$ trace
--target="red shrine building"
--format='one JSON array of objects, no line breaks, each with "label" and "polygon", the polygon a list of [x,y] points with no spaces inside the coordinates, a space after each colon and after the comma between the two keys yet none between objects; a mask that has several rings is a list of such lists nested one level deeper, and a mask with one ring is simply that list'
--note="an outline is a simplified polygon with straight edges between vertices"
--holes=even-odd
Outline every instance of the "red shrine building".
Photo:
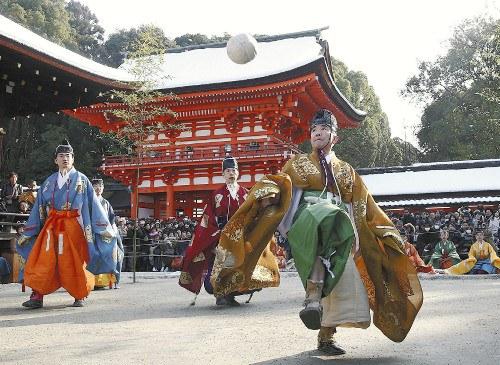
[{"label": "red shrine building", "polygon": [[[354,107],[340,92],[334,82],[328,44],[321,36],[322,29],[258,38],[258,53],[254,60],[244,65],[234,64],[227,56],[224,42],[171,49],[164,55],[164,64],[158,79],[157,89],[168,95],[173,92],[178,98],[165,97],[156,102],[176,112],[176,117],[167,121],[182,124],[185,131],[159,133],[150,137],[148,143],[138,156],[107,156],[101,167],[104,174],[132,189],[130,195],[132,209],[139,205],[139,217],[151,216],[161,218],[179,215],[199,216],[211,191],[223,183],[221,167],[223,157],[231,155],[238,159],[240,170],[239,184],[250,187],[265,174],[277,172],[288,158],[299,151],[299,144],[308,139],[308,122],[318,108],[327,108],[334,112],[340,128],[357,127],[366,115]],[[73,117],[106,131],[118,128],[124,123],[109,116],[110,101],[100,96],[112,89],[125,88],[132,77],[122,68],[116,69],[101,65],[66,49],[43,38],[0,15],[3,26],[0,30],[0,82],[5,89],[0,100],[0,116],[40,114],[62,110]],[[138,202],[134,189],[138,186]]]},{"label": "red shrine building", "polygon": [[[258,38],[258,54],[254,60],[244,65],[234,64],[226,55],[225,43],[209,44],[168,50],[164,57],[163,77],[157,87],[166,94],[174,93],[178,98],[166,97],[156,103],[174,111],[177,115],[171,122],[183,124],[185,131],[159,133],[150,137],[140,157],[122,156],[107,156],[102,167],[103,173],[124,184],[133,187],[138,186],[139,202],[131,192],[131,207],[139,203],[139,217],[164,218],[183,214],[195,217],[200,216],[209,194],[223,183],[221,164],[225,155],[238,158],[241,186],[250,187],[264,175],[277,172],[291,155],[300,152],[298,145],[309,138],[308,121],[319,108],[326,108],[334,112],[340,128],[357,127],[364,117],[364,112],[356,109],[340,92],[334,82],[327,42],[321,39],[321,29],[303,32]],[[65,111],[69,115],[106,131],[119,127],[119,121],[113,121],[109,116],[110,104],[103,103]],[[137,168],[139,168],[139,181],[136,185]]]}]

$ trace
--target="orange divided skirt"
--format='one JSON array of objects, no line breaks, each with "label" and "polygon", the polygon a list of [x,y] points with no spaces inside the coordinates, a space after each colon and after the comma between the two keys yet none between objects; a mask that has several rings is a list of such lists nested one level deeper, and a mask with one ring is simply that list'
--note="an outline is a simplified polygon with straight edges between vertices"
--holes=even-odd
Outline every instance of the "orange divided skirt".
[{"label": "orange divided skirt", "polygon": [[49,294],[62,287],[72,296],[76,299],[84,299],[94,287],[95,280],[93,274],[86,270],[86,266],[89,259],[88,245],[80,225],[77,219],[79,215],[78,210],[61,211],[51,210],[45,224],[36,240],[25,266],[24,283],[28,286],[43,295]]}]

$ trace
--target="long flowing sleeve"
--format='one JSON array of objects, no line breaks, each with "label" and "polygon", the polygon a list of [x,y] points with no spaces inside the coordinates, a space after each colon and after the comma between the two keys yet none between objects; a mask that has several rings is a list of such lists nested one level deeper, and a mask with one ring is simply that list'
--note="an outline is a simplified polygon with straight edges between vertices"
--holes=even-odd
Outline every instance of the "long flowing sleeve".
[{"label": "long flowing sleeve", "polygon": [[[222,231],[216,254],[211,280],[216,295],[226,295],[232,292],[249,290],[279,285],[279,270],[274,256],[271,251],[269,246],[278,225],[281,221],[290,204],[292,186],[290,178],[287,174],[266,175],[251,189],[246,200],[232,217]],[[279,194],[279,201],[277,205],[272,205],[265,208],[262,205],[262,200],[276,195]]]},{"label": "long flowing sleeve", "polygon": [[19,238],[16,243],[16,249],[21,258],[20,269],[18,277],[20,282],[24,279],[24,265],[33,247],[34,243],[44,224],[47,216],[46,203],[42,193],[42,187],[47,190],[50,182],[50,177],[42,185],[35,201],[29,217],[24,229],[24,233]]},{"label": "long flowing sleeve", "polygon": [[349,164],[337,159],[335,165],[335,176],[339,183],[343,201],[351,203],[360,248],[355,254],[354,259],[359,272],[368,294],[370,306],[373,311],[373,322],[389,339],[400,343],[406,337],[423,302],[422,290],[414,267],[405,253],[402,240],[392,222],[376,203],[360,177]]},{"label": "long flowing sleeve", "polygon": [[108,219],[108,216],[94,191],[90,182],[87,177],[81,174],[81,178],[85,181],[85,187],[81,212],[84,225],[84,231],[89,247],[90,262],[88,264],[87,269],[94,274],[109,273],[114,272],[118,259],[117,234]]}]

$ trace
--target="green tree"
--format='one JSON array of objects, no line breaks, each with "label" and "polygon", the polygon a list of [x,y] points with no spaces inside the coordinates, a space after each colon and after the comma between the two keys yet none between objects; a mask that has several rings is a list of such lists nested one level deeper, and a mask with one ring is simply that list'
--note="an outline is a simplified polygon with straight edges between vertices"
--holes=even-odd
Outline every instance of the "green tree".
[{"label": "green tree", "polygon": [[[153,26],[143,26],[136,41],[130,45],[130,51],[123,67],[134,76],[135,81],[130,84],[132,90],[113,90],[110,95],[120,103],[110,105],[106,112],[119,120],[121,124],[110,136],[123,145],[131,145],[135,148],[128,153],[132,158],[132,163],[136,164],[135,177],[133,183],[133,189],[135,196],[135,202],[139,201],[138,187],[141,182],[141,172],[142,158],[149,137],[159,133],[166,133],[175,129],[184,129],[181,125],[173,123],[174,112],[167,108],[155,103],[160,97],[165,98],[169,96],[155,89],[158,82],[161,78],[160,73],[164,62],[165,46],[165,39],[158,36],[158,28]],[[136,245],[136,230],[134,230],[133,245],[133,281],[135,282]],[[133,207],[135,217],[138,217],[138,203]]]},{"label": "green tree", "polygon": [[78,52],[86,57],[101,63],[106,60],[105,49],[103,45],[104,41],[104,28],[101,27],[97,18],[90,10],[87,6],[83,5],[76,1],[72,0],[65,6],[69,16],[69,23],[72,30],[74,39],[78,47]]},{"label": "green tree", "polygon": [[404,94],[425,105],[421,121],[421,125],[417,135],[420,145],[423,149],[425,161],[497,158],[500,154],[500,145],[497,140],[500,130],[500,20],[482,17],[466,20],[456,28],[449,42],[449,48],[446,54],[433,61],[422,62],[419,66],[419,73],[407,81]]},{"label": "green tree", "polygon": [[[339,130],[340,142],[336,145],[335,149],[339,156],[350,163],[355,167],[365,167],[384,166],[395,163],[394,154],[394,150],[398,147],[391,141],[391,134],[387,116],[383,111],[378,98],[372,86],[369,85],[367,77],[361,72],[349,71],[345,64],[337,60],[332,58],[332,63],[335,82],[345,97],[356,107],[367,112],[367,115],[360,127],[351,129],[343,129]],[[396,164],[402,164],[398,160]]]},{"label": "green tree", "polygon": [[70,18],[66,8],[66,4],[64,0],[2,0],[0,3],[0,13],[17,23],[26,27],[41,36],[51,41],[64,46],[72,50],[77,50],[78,48],[69,20]]},{"label": "green tree", "polygon": [[210,43],[224,42],[228,40],[231,36],[228,32],[220,36],[215,36],[209,37],[203,34],[197,33],[195,34],[187,33],[183,35],[175,38],[174,40],[177,46],[182,47]]},{"label": "green tree", "polygon": [[[105,51],[107,56],[105,63],[111,66],[116,67],[120,66],[127,58],[131,58],[135,50],[134,48],[140,38],[146,33],[154,35],[155,39],[157,39],[162,50],[176,47],[175,42],[166,37],[162,29],[156,26],[148,26],[144,25],[138,28],[132,28],[127,30],[123,29],[111,34],[104,44]],[[156,52],[160,52],[160,50],[156,50]]]}]

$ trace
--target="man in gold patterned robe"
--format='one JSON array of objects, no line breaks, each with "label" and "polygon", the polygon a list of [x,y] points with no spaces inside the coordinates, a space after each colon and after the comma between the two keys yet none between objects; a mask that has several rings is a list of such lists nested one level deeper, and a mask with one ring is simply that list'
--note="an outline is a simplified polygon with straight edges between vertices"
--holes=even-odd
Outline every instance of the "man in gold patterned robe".
[{"label": "man in gold patterned robe", "polygon": [[311,142],[313,153],[293,156],[279,175],[267,175],[252,188],[246,201],[223,230],[217,251],[212,280],[215,292],[226,292],[251,285],[251,274],[259,256],[277,228],[288,237],[299,275],[306,290],[305,308],[299,314],[306,327],[319,330],[318,339],[318,349],[330,355],[340,355],[346,352],[334,342],[333,335],[338,327],[368,328],[371,321],[369,309],[373,311],[374,324],[391,340],[399,342],[405,338],[422,304],[423,296],[415,269],[404,252],[402,240],[393,224],[372,198],[361,179],[351,166],[337,158],[331,149],[336,140],[336,121],[332,113],[326,110],[319,110],[311,122]]}]

